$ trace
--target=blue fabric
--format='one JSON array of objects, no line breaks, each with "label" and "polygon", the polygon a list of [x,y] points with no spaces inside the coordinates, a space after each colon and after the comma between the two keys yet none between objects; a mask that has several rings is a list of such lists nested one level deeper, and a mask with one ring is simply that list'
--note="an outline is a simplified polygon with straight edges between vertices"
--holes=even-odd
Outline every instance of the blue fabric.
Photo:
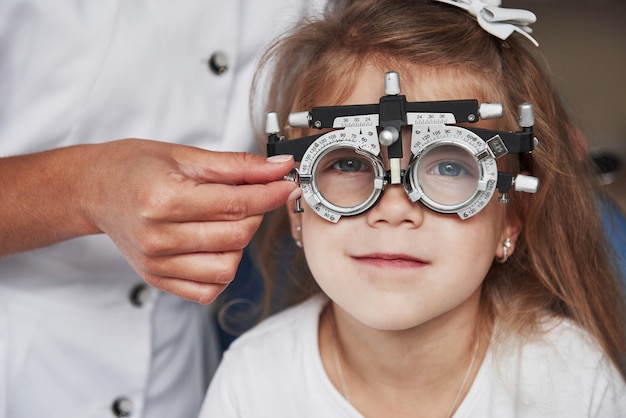
[{"label": "blue fabric", "polygon": [[264,284],[261,272],[254,263],[250,248],[246,248],[234,279],[216,302],[216,317],[222,350],[226,350],[237,337],[253,326],[260,320],[262,312],[264,295]]},{"label": "blue fabric", "polygon": [[617,260],[622,276],[624,288],[626,288],[626,214],[612,201],[604,200],[601,205],[603,220],[607,236],[609,240],[614,246],[618,260]]}]

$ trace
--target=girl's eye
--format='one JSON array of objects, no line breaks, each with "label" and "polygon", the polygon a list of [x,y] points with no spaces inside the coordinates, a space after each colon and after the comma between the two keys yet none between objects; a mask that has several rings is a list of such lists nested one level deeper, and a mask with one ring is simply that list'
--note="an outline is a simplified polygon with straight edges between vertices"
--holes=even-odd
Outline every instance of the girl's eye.
[{"label": "girl's eye", "polygon": [[449,161],[444,161],[446,162],[441,162],[434,166],[430,171],[433,174],[444,176],[452,177],[456,177],[468,174],[463,164],[457,162]]},{"label": "girl's eye", "polygon": [[364,168],[362,162],[356,159],[342,159],[335,162],[332,166],[332,168],[341,172],[355,172],[362,171]]}]

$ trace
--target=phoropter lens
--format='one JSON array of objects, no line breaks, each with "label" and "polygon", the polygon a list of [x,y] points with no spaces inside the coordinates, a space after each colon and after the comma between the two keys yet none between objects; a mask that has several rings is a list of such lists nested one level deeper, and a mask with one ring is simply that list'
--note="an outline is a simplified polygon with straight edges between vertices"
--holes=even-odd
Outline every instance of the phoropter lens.
[{"label": "phoropter lens", "polygon": [[336,148],[326,153],[320,160],[316,166],[313,178],[322,197],[330,203],[339,207],[348,208],[358,206],[367,200],[373,192],[376,173],[373,163],[370,159],[358,153],[352,148]]},{"label": "phoropter lens", "polygon": [[464,203],[476,193],[480,176],[480,170],[477,159],[465,148],[457,145],[445,144],[428,149],[417,162],[417,172],[418,182],[425,196],[435,203],[445,206],[455,206]]}]

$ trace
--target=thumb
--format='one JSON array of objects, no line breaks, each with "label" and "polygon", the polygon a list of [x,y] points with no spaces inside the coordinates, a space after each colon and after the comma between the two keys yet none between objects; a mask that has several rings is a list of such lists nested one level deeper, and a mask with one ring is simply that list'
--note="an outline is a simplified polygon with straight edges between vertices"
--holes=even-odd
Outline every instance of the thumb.
[{"label": "thumb", "polygon": [[187,172],[186,168],[192,170],[186,174],[196,178],[200,182],[231,184],[262,184],[282,179],[287,174],[294,168],[294,157],[290,155],[278,155],[267,158],[256,154],[241,152],[221,152],[205,151],[200,155],[194,155],[193,159],[186,160],[191,164],[180,168]]}]

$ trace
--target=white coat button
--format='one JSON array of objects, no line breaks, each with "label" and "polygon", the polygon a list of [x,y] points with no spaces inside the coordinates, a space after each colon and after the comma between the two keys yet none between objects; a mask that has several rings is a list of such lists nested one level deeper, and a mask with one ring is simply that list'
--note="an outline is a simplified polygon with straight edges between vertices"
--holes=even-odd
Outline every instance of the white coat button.
[{"label": "white coat button", "polygon": [[208,65],[210,69],[214,74],[219,75],[223,74],[228,68],[228,60],[226,54],[220,51],[217,51],[211,55],[208,61]]},{"label": "white coat button", "polygon": [[143,283],[132,288],[129,294],[129,299],[133,306],[141,307],[149,300],[150,294],[150,289],[148,285]]},{"label": "white coat button", "polygon": [[112,411],[115,417],[130,417],[132,413],[133,408],[133,404],[131,400],[125,397],[120,397],[115,400],[112,405]]}]

